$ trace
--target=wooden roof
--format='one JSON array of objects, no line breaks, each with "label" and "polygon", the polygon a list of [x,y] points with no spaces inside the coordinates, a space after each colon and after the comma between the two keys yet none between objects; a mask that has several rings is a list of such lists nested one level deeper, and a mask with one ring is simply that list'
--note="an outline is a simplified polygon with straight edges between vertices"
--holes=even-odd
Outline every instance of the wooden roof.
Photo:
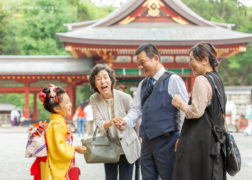
[{"label": "wooden roof", "polygon": [[214,23],[204,19],[195,13],[179,0],[129,0],[124,5],[116,10],[106,17],[99,20],[90,21],[70,24],[66,24],[72,32],[62,33],[57,33],[60,40],[65,43],[73,43],[87,45],[94,45],[135,46],[145,43],[151,43],[162,46],[191,46],[200,41],[207,41],[216,45],[237,44],[244,44],[252,41],[252,34],[243,33],[230,30],[233,24]]},{"label": "wooden roof", "polygon": [[[212,23],[202,18],[196,14],[183,3],[179,0],[128,0],[126,4],[98,22],[94,23],[91,27],[105,27],[112,26],[128,17],[134,17],[143,15],[142,12],[148,10],[146,9],[151,9],[153,13],[153,15],[149,14],[152,18],[155,17],[162,16],[160,15],[154,16],[155,10],[158,13],[158,9],[163,10],[171,10],[169,15],[166,11],[164,11],[168,17],[174,17],[175,13],[178,17],[183,18],[190,22],[190,23],[201,26],[215,26]],[[152,9],[152,5],[154,5],[153,7]]]},{"label": "wooden roof", "polygon": [[71,56],[0,56],[0,76],[5,75],[56,75],[82,75],[89,74],[93,65],[93,61],[90,59],[75,59]]}]

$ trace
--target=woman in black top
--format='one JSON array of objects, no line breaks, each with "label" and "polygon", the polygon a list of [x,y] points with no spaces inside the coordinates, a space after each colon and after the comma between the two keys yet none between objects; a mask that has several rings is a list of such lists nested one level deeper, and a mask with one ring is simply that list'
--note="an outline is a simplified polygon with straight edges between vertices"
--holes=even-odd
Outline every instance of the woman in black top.
[{"label": "woman in black top", "polygon": [[[179,95],[175,95],[172,102],[174,106],[185,112],[186,116],[182,129],[180,139],[177,146],[176,153],[176,157],[173,174],[173,180],[226,180],[226,174],[224,164],[224,144],[222,143],[224,140],[224,123],[223,114],[225,110],[226,98],[224,90],[224,86],[217,71],[218,63],[216,59],[217,53],[215,48],[210,43],[199,43],[190,49],[190,60],[189,64],[193,72],[196,77],[189,104],[184,104]],[[216,85],[217,91],[214,90]]]}]

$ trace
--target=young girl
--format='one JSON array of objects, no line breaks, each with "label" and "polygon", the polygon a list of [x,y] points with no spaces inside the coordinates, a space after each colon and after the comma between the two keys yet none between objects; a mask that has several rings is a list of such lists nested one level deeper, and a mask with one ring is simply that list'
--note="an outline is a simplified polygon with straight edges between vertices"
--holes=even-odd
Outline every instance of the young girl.
[{"label": "young girl", "polygon": [[[50,85],[43,89],[39,94],[39,98],[43,103],[45,109],[51,113],[50,121],[46,129],[46,140],[48,153],[46,158],[37,158],[30,171],[37,168],[36,164],[40,166],[40,175],[34,176],[34,179],[48,180],[50,177],[54,180],[66,180],[68,170],[73,161],[75,152],[83,154],[86,148],[83,146],[71,146],[73,138],[69,127],[66,121],[65,122],[65,117],[71,114],[72,105],[68,96],[66,92],[63,88],[54,86],[55,85]],[[40,178],[37,177],[40,176]]]}]

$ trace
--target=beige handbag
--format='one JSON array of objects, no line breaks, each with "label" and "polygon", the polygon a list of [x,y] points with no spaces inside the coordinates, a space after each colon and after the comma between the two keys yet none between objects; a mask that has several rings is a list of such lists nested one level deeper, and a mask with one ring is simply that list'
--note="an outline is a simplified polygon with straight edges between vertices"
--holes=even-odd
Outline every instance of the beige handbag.
[{"label": "beige handbag", "polygon": [[93,137],[86,139],[82,139],[82,145],[86,146],[87,149],[84,154],[84,157],[87,163],[114,163],[119,162],[120,157],[121,147],[119,140],[110,137],[109,135],[105,136],[101,136],[97,137],[97,131],[98,127],[96,127]]}]

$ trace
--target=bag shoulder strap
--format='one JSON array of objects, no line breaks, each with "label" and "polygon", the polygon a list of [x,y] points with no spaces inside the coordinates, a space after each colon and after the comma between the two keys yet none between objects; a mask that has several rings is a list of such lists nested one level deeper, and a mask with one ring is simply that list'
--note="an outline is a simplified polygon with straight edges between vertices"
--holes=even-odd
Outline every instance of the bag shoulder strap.
[{"label": "bag shoulder strap", "polygon": [[217,97],[218,103],[221,109],[223,116],[225,113],[225,109],[223,109],[223,107],[221,105],[220,98],[219,100],[220,94],[220,93],[215,82],[213,77],[212,77],[209,73],[208,78],[209,76],[214,85],[214,89]]},{"label": "bag shoulder strap", "polygon": [[[154,88],[160,84],[160,83],[166,79],[171,75],[174,73],[167,71],[165,71],[165,72],[157,81],[152,88],[149,89],[146,93],[142,99],[141,103],[142,107],[146,101],[151,94]],[[146,84],[149,84],[149,80],[148,83]]]},{"label": "bag shoulder strap", "polygon": [[[225,109],[222,108],[219,96],[220,96],[220,93],[215,82],[214,78],[209,74],[207,75],[203,75],[206,77],[210,77],[211,80],[214,86],[214,90],[217,97],[218,104],[220,108],[222,113],[222,117],[225,123]],[[210,117],[210,122],[211,122],[213,129],[215,126],[215,125],[211,118]]]}]

